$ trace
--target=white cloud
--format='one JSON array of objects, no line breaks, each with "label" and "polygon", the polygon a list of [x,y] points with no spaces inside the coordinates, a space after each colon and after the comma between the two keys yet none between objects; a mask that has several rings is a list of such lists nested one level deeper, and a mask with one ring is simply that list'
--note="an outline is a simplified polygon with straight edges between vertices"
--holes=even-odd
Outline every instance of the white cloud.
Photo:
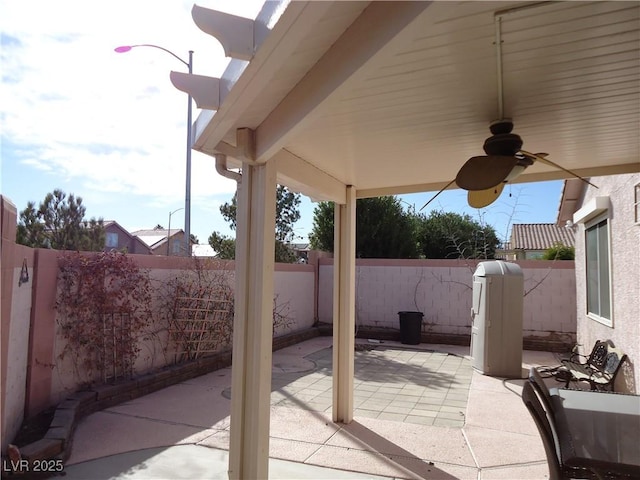
[{"label": "white cloud", "polygon": [[[124,44],[158,44],[188,61],[188,49],[194,50],[194,73],[219,77],[228,62],[218,42],[198,29],[191,18],[192,1],[114,0],[110,2],[91,2],[84,0],[2,0],[0,22],[3,39],[2,52],[2,122],[3,150],[11,142],[13,166],[3,159],[3,168],[21,169],[25,172],[45,172],[67,183],[68,190],[108,205],[114,194],[135,196],[135,202],[167,209],[184,202],[187,111],[186,94],[175,89],[169,81],[169,70],[186,71],[185,66],[164,52],[150,48],[137,48],[125,54],[114,53],[114,48]],[[192,152],[192,201],[203,202],[208,210],[217,209],[221,193],[231,198],[236,184],[217,175],[210,157]],[[254,18],[263,2],[230,0],[198,2],[202,6]],[[118,212],[103,212],[103,216],[117,219]],[[200,111],[193,105],[193,120]],[[39,201],[35,196],[24,193],[29,199]],[[50,191],[59,186],[52,182]]]}]

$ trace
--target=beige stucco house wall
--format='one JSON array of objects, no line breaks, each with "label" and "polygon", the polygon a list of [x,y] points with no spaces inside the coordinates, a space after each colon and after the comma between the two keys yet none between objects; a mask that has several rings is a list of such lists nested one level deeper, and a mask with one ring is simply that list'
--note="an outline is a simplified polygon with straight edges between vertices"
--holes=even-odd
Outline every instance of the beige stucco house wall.
[{"label": "beige stucco house wall", "polygon": [[[616,381],[616,391],[628,391],[636,393],[640,392],[640,225],[638,216],[638,186],[640,182],[640,173],[590,178],[592,182],[600,188],[588,187],[584,189],[582,199],[577,202],[574,217],[576,232],[576,261],[577,339],[583,350],[588,351],[596,341],[610,339],[618,347],[623,349],[630,358]],[[599,214],[607,217],[609,221],[610,271],[612,325],[608,326],[595,319],[587,313],[587,301],[585,235],[585,228],[589,223],[580,222],[580,212],[586,213],[590,205],[594,204],[596,197],[609,197],[608,210]]]}]

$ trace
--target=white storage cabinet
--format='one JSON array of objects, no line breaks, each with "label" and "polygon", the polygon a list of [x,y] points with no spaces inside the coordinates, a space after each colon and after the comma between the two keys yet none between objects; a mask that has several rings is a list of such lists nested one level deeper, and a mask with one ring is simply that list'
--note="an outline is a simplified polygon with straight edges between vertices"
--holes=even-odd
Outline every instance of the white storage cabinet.
[{"label": "white storage cabinet", "polygon": [[522,271],[518,264],[497,260],[479,263],[473,277],[473,296],[471,313],[472,321],[471,355],[473,368],[483,374],[497,377],[522,378],[523,300],[524,284]]}]

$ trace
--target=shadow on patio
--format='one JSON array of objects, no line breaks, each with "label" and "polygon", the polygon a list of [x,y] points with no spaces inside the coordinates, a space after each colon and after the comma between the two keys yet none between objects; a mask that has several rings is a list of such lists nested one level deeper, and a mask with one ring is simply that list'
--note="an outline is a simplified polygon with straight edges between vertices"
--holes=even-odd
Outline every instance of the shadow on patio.
[{"label": "shadow on patio", "polygon": [[[543,448],[534,425],[520,399],[522,381],[486,377],[472,371],[464,347],[425,344],[408,349],[393,341],[357,352],[354,386],[355,420],[349,425],[332,423],[331,337],[318,337],[274,353],[272,387],[270,442],[270,478],[467,478],[545,478],[548,474]],[[229,443],[230,371],[228,367],[91,415],[79,424],[75,434],[73,451],[66,468],[67,478],[195,478],[227,478],[227,452]],[[554,363],[556,359],[552,353],[525,351],[523,367]]]}]

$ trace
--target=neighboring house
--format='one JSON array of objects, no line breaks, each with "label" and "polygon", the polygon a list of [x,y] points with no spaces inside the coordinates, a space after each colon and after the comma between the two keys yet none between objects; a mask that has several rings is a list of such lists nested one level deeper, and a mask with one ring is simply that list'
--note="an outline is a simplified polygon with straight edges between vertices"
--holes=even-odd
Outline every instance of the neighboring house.
[{"label": "neighboring house", "polygon": [[633,173],[589,178],[597,189],[587,185],[577,179],[565,180],[558,217],[558,223],[569,222],[576,231],[576,263],[577,339],[583,353],[588,352],[597,340],[610,340],[629,356],[629,361],[616,382],[616,391],[626,391],[638,393],[640,389],[640,179],[640,173]]},{"label": "neighboring house", "polygon": [[298,259],[298,263],[308,263],[309,259],[308,257],[310,249],[309,243],[293,243],[289,245],[292,248]]},{"label": "neighboring house", "polygon": [[152,254],[152,252],[148,245],[125,229],[115,221],[104,221],[105,237],[105,246],[104,251],[118,250],[133,254]]},{"label": "neighboring house", "polygon": [[135,231],[131,233],[148,245],[154,255],[158,255],[177,256],[184,255],[184,231],[181,229],[173,229],[169,230],[160,228]]},{"label": "neighboring house", "polygon": [[573,230],[564,226],[559,226],[555,224],[513,224],[511,232],[510,241],[495,253],[497,256],[511,261],[518,260],[541,259],[545,251],[549,248],[559,243],[572,248],[575,244],[575,234]]}]

